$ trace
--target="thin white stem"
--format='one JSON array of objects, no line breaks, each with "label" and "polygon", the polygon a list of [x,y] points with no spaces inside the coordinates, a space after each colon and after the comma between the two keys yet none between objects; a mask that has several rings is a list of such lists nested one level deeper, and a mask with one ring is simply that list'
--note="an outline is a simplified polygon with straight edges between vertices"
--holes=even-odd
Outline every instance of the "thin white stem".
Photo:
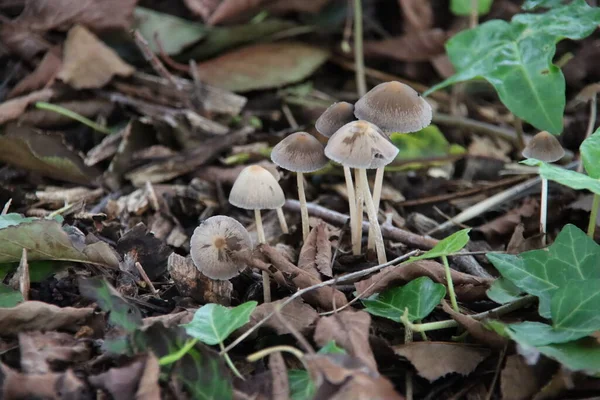
[{"label": "thin white stem", "polygon": [[297,180],[298,194],[300,205],[301,216],[302,224],[302,232],[304,241],[308,237],[310,229],[309,223],[309,219],[306,199],[304,187],[304,180],[303,173],[297,171]]},{"label": "thin white stem", "polygon": [[352,246],[354,255],[360,255],[360,243],[357,248],[355,240],[356,240],[356,227],[357,223],[356,208],[356,200],[354,186],[351,171],[349,167],[344,166],[343,168],[345,177],[349,207],[350,225]]},{"label": "thin white stem", "polygon": [[[255,209],[255,221],[257,232],[258,239],[259,243],[266,243],[265,235],[263,226],[262,221],[260,209]],[[263,285],[263,292],[264,302],[267,303],[271,301],[270,280],[268,273],[266,271],[262,271]]]},{"label": "thin white stem", "polygon": [[377,211],[375,208],[368,184],[367,179],[366,169],[359,169],[360,185],[361,183],[363,189],[364,199],[369,220],[370,226],[374,227],[374,233],[375,245],[377,253],[378,261],[381,264],[387,262],[384,243],[377,217]]},{"label": "thin white stem", "polygon": [[284,234],[288,234],[289,230],[285,216],[283,212],[283,209],[284,208],[280,207],[276,209],[279,222],[280,226],[281,229]]},{"label": "thin white stem", "polygon": [[[373,201],[376,210],[379,210],[382,188],[385,168],[383,167],[377,169],[376,172],[373,190]],[[368,249],[375,249],[374,232],[370,228],[368,238]]]},{"label": "thin white stem", "polygon": [[355,169],[355,181],[356,203],[355,235],[355,239],[354,243],[353,254],[357,255],[361,254],[362,242],[362,229],[363,214],[364,196],[364,192],[360,183],[361,175],[359,172],[359,169]]},{"label": "thin white stem", "polygon": [[547,221],[547,214],[548,192],[548,180],[543,178],[542,179],[541,199],[540,210],[540,231],[542,234],[542,244],[545,245],[546,243]]}]

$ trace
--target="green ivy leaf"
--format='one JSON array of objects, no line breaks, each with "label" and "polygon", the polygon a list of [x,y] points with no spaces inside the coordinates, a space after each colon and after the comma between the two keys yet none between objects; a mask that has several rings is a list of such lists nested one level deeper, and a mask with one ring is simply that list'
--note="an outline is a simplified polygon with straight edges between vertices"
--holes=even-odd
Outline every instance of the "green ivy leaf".
[{"label": "green ivy leaf", "polygon": [[22,294],[17,290],[15,290],[8,286],[0,283],[0,308],[11,308],[16,306],[20,302],[24,301]]},{"label": "green ivy leaf", "polygon": [[315,391],[315,387],[310,377],[309,373],[305,370],[300,370],[294,369],[288,371],[288,379],[290,391],[290,398],[293,400],[308,400],[312,399]]},{"label": "green ivy leaf", "polygon": [[487,80],[496,90],[502,102],[514,114],[542,130],[557,134],[562,131],[565,102],[565,81],[562,72],[552,62],[556,49],[556,43],[566,38],[574,40],[582,39],[593,33],[600,21],[600,9],[588,6],[584,0],[577,0],[568,5],[553,9],[543,14],[518,14],[509,22],[498,20],[488,21],[475,28],[461,32],[447,42],[446,47],[448,55],[456,70],[456,74],[427,91],[424,95],[459,82],[480,78]]},{"label": "green ivy leaf", "polygon": [[222,342],[234,331],[249,322],[250,316],[258,304],[256,301],[250,301],[233,308],[229,308],[216,304],[207,304],[198,309],[194,315],[193,319],[190,323],[183,325],[189,335],[209,345],[214,345]]},{"label": "green ivy leaf", "polygon": [[32,217],[24,217],[23,215],[16,213],[9,213],[4,215],[0,215],[0,230],[10,226],[18,225],[24,222],[31,222],[40,218]]},{"label": "green ivy leaf", "polygon": [[440,241],[438,243],[435,247],[419,256],[409,258],[409,262],[426,259],[438,258],[443,256],[447,256],[458,252],[465,247],[469,240],[469,233],[471,229],[467,228],[456,232]]},{"label": "green ivy leaf", "polygon": [[317,352],[320,354],[347,354],[346,350],[340,347],[336,344],[335,340],[332,340],[328,342]]},{"label": "green ivy leaf", "polygon": [[420,277],[401,287],[392,288],[385,291],[380,294],[376,294],[361,300],[365,307],[367,312],[371,314],[387,318],[397,322],[401,322],[401,318],[404,313],[406,308],[408,308],[408,319],[411,321],[422,319],[428,315],[440,302],[447,292],[445,286],[434,282],[428,277]]},{"label": "green ivy leaf", "polygon": [[553,8],[562,4],[564,0],[526,0],[523,5],[522,8],[525,10],[532,10],[538,8]]},{"label": "green ivy leaf", "polygon": [[[451,12],[455,15],[464,16],[472,15],[471,14],[472,0],[451,0],[450,7]],[[493,0],[477,0],[477,14],[482,15],[487,14],[490,10]]]},{"label": "green ivy leaf", "polygon": [[486,293],[488,297],[493,301],[499,304],[504,304],[518,299],[523,292],[516,285],[506,278],[501,277],[496,279]]},{"label": "green ivy leaf", "polygon": [[567,224],[556,238],[555,242],[546,249],[524,252],[519,256],[507,254],[488,254],[487,258],[498,270],[503,277],[513,282],[517,287],[525,292],[539,297],[539,314],[546,318],[551,318],[551,299],[557,290],[573,280],[582,281],[590,279],[600,279],[600,246],[574,225]]},{"label": "green ivy leaf", "polygon": [[541,177],[564,185],[576,190],[582,190],[584,189],[592,191],[593,193],[600,194],[600,180],[596,179],[584,174],[573,171],[557,166],[545,163],[541,163],[539,169],[539,173]]},{"label": "green ivy leaf", "polygon": [[598,128],[591,136],[584,140],[580,147],[581,156],[585,169],[589,176],[595,179],[600,179],[600,163],[597,161],[600,160],[600,128]]}]

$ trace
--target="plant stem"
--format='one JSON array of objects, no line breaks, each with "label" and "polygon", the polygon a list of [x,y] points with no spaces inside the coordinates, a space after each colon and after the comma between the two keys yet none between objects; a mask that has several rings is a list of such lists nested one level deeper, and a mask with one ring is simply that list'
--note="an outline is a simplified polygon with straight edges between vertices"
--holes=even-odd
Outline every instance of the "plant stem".
[{"label": "plant stem", "polygon": [[303,173],[297,171],[297,179],[298,195],[300,203],[300,207],[302,224],[302,228],[303,240],[306,240],[309,234],[310,228],[309,223],[309,219],[306,199],[304,187],[304,180]]},{"label": "plant stem", "polygon": [[357,255],[361,254],[362,246],[362,227],[363,217],[364,193],[360,184],[360,174],[358,169],[354,169],[355,181],[356,208],[355,212],[356,216],[355,225],[355,233],[354,254]]},{"label": "plant stem", "polygon": [[366,83],[363,48],[363,32],[362,9],[361,0],[354,0],[354,54],[356,69],[356,84],[359,97],[361,97],[365,95],[367,91],[366,87]]},{"label": "plant stem", "polygon": [[[413,389],[412,372],[409,370],[407,370],[405,375],[406,393],[406,400],[413,400]],[[405,333],[404,342],[405,344],[412,343],[413,339],[413,331],[409,326],[405,325]]]},{"label": "plant stem", "polygon": [[588,226],[587,233],[590,238],[594,239],[597,218],[600,205],[600,195],[594,193],[592,207],[590,213],[589,222]]},{"label": "plant stem", "polygon": [[87,118],[64,107],[57,105],[45,102],[36,102],[36,108],[51,111],[72,119],[81,123],[101,133],[108,135],[112,134],[111,130]]},{"label": "plant stem", "polygon": [[446,278],[449,296],[451,301],[452,307],[456,312],[460,312],[458,306],[454,289],[453,281],[451,276],[451,272],[447,256],[441,256],[445,271]]},{"label": "plant stem", "polygon": [[[590,101],[590,116],[588,121],[588,125],[586,131],[586,135],[584,140],[588,138],[593,132],[595,126],[597,115],[597,95],[593,95]],[[583,162],[580,162],[576,172],[583,172],[583,166],[584,168]]]},{"label": "plant stem", "polygon": [[164,356],[159,359],[159,365],[162,366],[168,365],[172,363],[176,362],[186,355],[195,345],[199,340],[194,338],[195,339],[188,340],[183,347],[180,348],[177,352],[168,354],[169,355]]},{"label": "plant stem", "polygon": [[264,349],[256,352],[246,357],[249,362],[254,362],[276,352],[287,352],[293,355],[301,361],[303,362],[304,354],[303,352],[291,346],[285,345],[278,345],[280,346],[275,346]]},{"label": "plant stem", "polygon": [[[379,210],[382,188],[384,175],[385,167],[381,167],[376,170],[376,172],[373,190],[373,202],[376,210]],[[371,226],[369,230],[368,241],[368,249],[375,249],[375,244],[374,233]]]},{"label": "plant stem", "polygon": [[542,235],[542,245],[546,246],[547,218],[547,214],[548,192],[548,179],[542,178],[541,200],[540,209],[540,231]]},{"label": "plant stem", "polygon": [[470,28],[474,28],[477,27],[478,23],[478,0],[471,0],[470,9],[471,7],[469,26]]},{"label": "plant stem", "polygon": [[356,200],[355,193],[351,171],[349,167],[344,166],[343,168],[346,184],[348,201],[349,205],[350,226],[351,232],[351,240],[353,252],[354,255],[360,255],[360,243],[357,248],[356,241],[356,228],[357,224],[356,207]]},{"label": "plant stem", "polygon": [[289,230],[285,216],[283,212],[283,209],[284,208],[280,207],[276,209],[278,218],[280,225],[281,230],[284,234],[288,234]]},{"label": "plant stem", "polygon": [[372,199],[367,179],[366,169],[359,169],[360,184],[362,185],[363,195],[366,204],[366,208],[369,220],[370,228],[372,227],[374,234],[375,245],[377,252],[378,262],[382,264],[387,262],[385,247],[381,231],[377,217],[377,211],[374,205],[373,199]]},{"label": "plant stem", "polygon": [[245,381],[245,379],[233,363],[227,352],[224,352],[224,346],[222,342],[219,342],[219,346],[221,350],[221,354],[222,354],[227,364],[235,375],[240,379]]},{"label": "plant stem", "polygon": [[[266,243],[265,235],[263,226],[262,221],[260,209],[254,209],[255,216],[255,220],[257,232],[258,239],[259,243]],[[265,303],[271,302],[270,279],[268,274],[266,271],[262,271],[263,285],[263,299]]]}]

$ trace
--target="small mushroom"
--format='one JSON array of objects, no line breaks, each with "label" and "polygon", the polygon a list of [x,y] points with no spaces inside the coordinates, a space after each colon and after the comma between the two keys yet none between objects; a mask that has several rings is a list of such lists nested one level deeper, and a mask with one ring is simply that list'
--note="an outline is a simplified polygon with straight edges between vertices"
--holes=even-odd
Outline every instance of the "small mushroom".
[{"label": "small mushroom", "polygon": [[215,216],[209,218],[203,222],[195,229],[190,241],[190,252],[192,260],[197,269],[209,278],[219,280],[227,280],[236,276],[245,268],[244,264],[235,259],[234,253],[247,250],[251,248],[251,239],[247,230],[236,220],[230,217],[224,216]]},{"label": "small mushroom", "polygon": [[[379,263],[387,262],[383,239],[377,216],[377,210],[374,205],[368,184],[366,170],[383,167],[394,160],[399,150],[383,133],[377,126],[366,121],[359,120],[348,123],[341,128],[330,138],[325,150],[325,155],[332,160],[345,166],[357,169],[357,186],[360,190],[359,194],[364,198],[370,225],[374,227],[375,245]],[[357,219],[356,229],[359,243],[362,235],[362,221]]]},{"label": "small mushroom", "polygon": [[[271,172],[264,168],[258,165],[253,165],[247,167],[242,170],[234,183],[229,196],[229,202],[233,205],[237,207],[250,210],[254,210],[257,232],[259,243],[266,243],[260,209],[276,209],[282,207],[285,202],[285,196],[279,184]],[[270,281],[267,273],[262,271],[263,280],[264,302],[271,302],[270,289]]]},{"label": "small mushroom", "polygon": [[291,171],[296,172],[297,178],[298,193],[300,204],[302,224],[303,239],[306,239],[309,233],[309,223],[304,186],[304,178],[302,174],[316,171],[324,167],[328,161],[324,154],[324,149],[322,144],[313,136],[305,132],[297,132],[288,136],[278,143],[273,149],[271,153],[271,158],[273,162],[282,168]]},{"label": "small mushroom", "polygon": [[[522,155],[527,158],[549,163],[555,162],[559,160],[565,155],[565,151],[556,137],[546,131],[541,131],[530,140],[522,151]],[[542,241],[544,245],[546,241],[547,223],[548,184],[548,180],[542,177],[541,203],[540,206],[540,231],[542,234]]]}]

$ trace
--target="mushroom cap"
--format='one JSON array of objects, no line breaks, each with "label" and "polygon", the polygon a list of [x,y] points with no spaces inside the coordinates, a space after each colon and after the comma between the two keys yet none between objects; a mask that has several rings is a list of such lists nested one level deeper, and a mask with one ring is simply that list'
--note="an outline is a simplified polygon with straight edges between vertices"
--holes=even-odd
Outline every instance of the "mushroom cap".
[{"label": "mushroom cap", "polygon": [[554,162],[559,160],[566,154],[558,139],[553,135],[546,131],[542,131],[537,134],[529,141],[524,149],[523,148],[522,155],[526,158],[530,158],[545,162]]},{"label": "mushroom cap", "polygon": [[377,85],[357,101],[354,107],[354,113],[357,118],[368,121],[376,125],[385,132],[399,132],[406,133],[419,131],[430,124],[432,119],[432,110],[430,105],[413,88],[400,82],[392,81]]},{"label": "mushroom cap", "polygon": [[238,176],[231,190],[229,198],[229,202],[233,205],[240,208],[253,210],[258,209],[275,209],[283,206],[285,202],[285,196],[279,184],[271,172],[264,168],[258,165],[252,165],[243,169]]},{"label": "mushroom cap", "polygon": [[305,132],[297,132],[288,136],[278,143],[273,149],[271,153],[271,159],[274,163],[283,168],[290,171],[303,173],[316,171],[322,168],[327,164],[328,160],[325,156],[323,145],[313,136]]},{"label": "mushroom cap", "polygon": [[351,103],[345,102],[338,102],[331,104],[327,109],[317,120],[315,124],[316,130],[325,137],[330,137],[340,128],[344,125],[356,119],[354,115],[354,107]]},{"label": "mushroom cap", "polygon": [[330,159],[345,166],[353,168],[363,168],[372,169],[382,167],[392,162],[398,154],[399,150],[379,128],[370,122],[359,120],[348,123],[338,130],[329,140],[325,150],[325,155]]},{"label": "mushroom cap", "polygon": [[252,245],[250,235],[243,225],[233,218],[225,216],[215,216],[209,218],[203,222],[195,229],[190,241],[190,252],[192,260],[197,269],[209,278],[219,280],[225,280],[236,276],[245,268],[245,264],[236,260],[232,255],[235,252],[250,249]]}]

